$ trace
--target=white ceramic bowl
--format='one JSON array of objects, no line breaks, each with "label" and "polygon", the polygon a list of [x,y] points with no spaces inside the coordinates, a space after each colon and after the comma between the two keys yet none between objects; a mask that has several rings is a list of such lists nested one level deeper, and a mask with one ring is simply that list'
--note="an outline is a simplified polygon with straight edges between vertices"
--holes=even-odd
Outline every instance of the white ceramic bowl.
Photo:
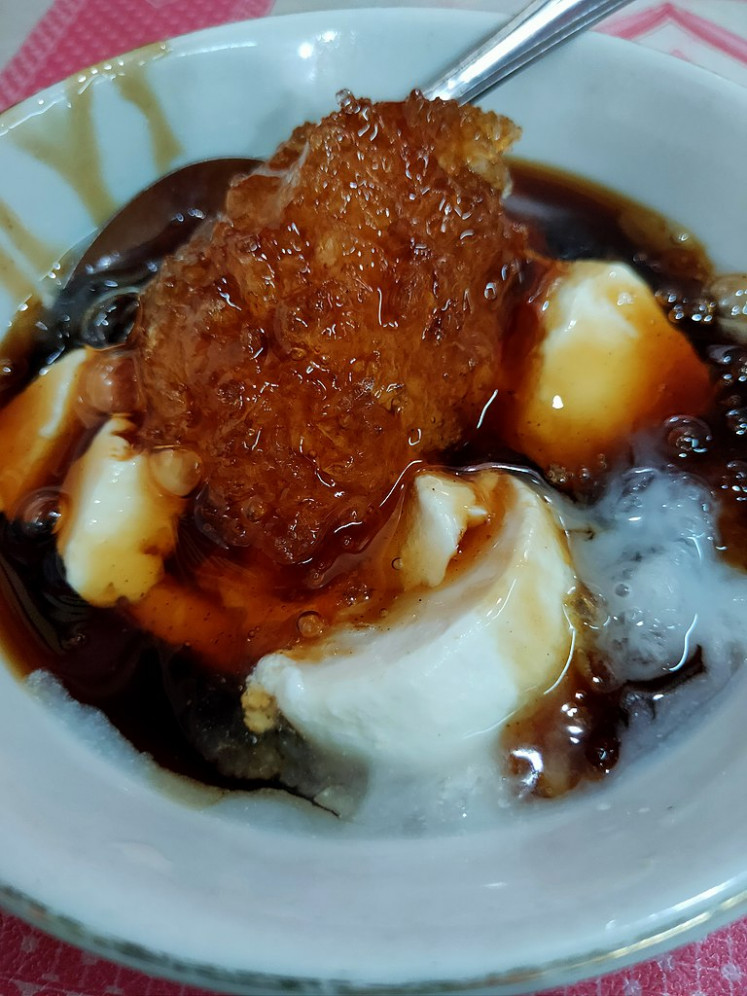
[{"label": "white ceramic bowl", "polygon": [[[222,800],[182,792],[127,751],[102,746],[92,718],[65,716],[0,668],[0,877],[7,906],[54,933],[150,971],[246,993],[435,992],[516,993],[602,972],[683,941],[745,910],[747,883],[744,828],[747,824],[747,685],[741,681],[682,737],[610,780],[603,789],[515,817],[490,830],[420,839],[365,839],[246,795]],[[459,12],[400,9],[305,15],[226,26],[137,52],[91,70],[8,111],[0,119],[0,195],[19,223],[0,230],[0,326],[59,255],[89,235],[108,213],[167,168],[207,156],[267,154],[298,122],[330,110],[341,87],[382,99],[402,96],[495,23],[489,16]],[[721,269],[747,269],[747,183],[747,93],[689,65],[605,37],[589,35],[483,99],[524,125],[520,154],[601,181],[658,209],[701,235]]]}]

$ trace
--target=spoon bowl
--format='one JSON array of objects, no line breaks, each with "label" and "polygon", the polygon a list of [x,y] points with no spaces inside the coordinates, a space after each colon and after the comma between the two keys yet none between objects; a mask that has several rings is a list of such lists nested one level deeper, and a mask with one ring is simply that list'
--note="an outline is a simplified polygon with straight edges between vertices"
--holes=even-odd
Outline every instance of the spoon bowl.
[{"label": "spoon bowl", "polygon": [[165,175],[147,187],[122,207],[97,235],[77,263],[70,277],[70,281],[105,270],[126,270],[148,265],[172,252],[187,240],[201,224],[218,213],[231,179],[237,175],[251,172],[260,162],[255,159],[231,157],[191,163]]}]

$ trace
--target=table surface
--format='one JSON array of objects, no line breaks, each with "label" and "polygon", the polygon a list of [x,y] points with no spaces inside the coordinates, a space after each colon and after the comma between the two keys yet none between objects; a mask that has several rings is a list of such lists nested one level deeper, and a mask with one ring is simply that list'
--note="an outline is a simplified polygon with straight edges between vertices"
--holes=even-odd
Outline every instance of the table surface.
[{"label": "table surface", "polygon": [[[368,0],[137,0],[2,0],[0,7],[0,110],[83,66],[145,43],[223,22],[313,8],[395,6],[394,2]],[[148,977],[63,944],[11,916],[0,914],[0,996],[201,996],[205,991]],[[696,63],[747,87],[747,0],[678,0],[674,3],[638,0],[599,29]],[[610,975],[548,992],[542,996],[747,996],[747,919],[659,959]],[[520,0],[446,0],[439,5],[511,13],[522,5]],[[435,6],[439,0],[409,0],[408,6]]]}]

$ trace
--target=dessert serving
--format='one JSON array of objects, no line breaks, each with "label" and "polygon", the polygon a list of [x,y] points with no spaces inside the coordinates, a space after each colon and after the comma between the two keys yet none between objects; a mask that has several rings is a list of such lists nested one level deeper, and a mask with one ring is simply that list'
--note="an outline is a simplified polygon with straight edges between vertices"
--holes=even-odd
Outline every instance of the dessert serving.
[{"label": "dessert serving", "polygon": [[138,260],[75,277],[55,304],[33,313],[31,343],[14,355],[0,419],[5,458],[0,474],[5,643],[24,669],[47,668],[75,699],[98,706],[133,743],[169,768],[227,787],[276,786],[349,819],[375,824],[394,790],[405,819],[446,820],[531,797],[556,797],[612,771],[619,761],[692,719],[742,662],[747,651],[744,525],[747,354],[742,347],[744,280],[716,280],[694,238],[624,199],[504,158],[520,131],[506,117],[413,94],[404,102],[378,103],[345,94],[333,115],[298,128],[261,167],[233,179],[222,211],[165,260],[146,246]]}]

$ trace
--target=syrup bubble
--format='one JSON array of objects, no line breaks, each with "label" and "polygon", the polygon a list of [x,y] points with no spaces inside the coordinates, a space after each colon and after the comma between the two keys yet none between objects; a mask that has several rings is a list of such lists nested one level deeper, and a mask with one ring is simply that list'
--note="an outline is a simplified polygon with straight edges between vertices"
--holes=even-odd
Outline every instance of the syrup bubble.
[{"label": "syrup bubble", "polygon": [[324,622],[320,615],[313,611],[307,611],[299,615],[297,622],[297,628],[302,637],[306,639],[313,639],[319,637],[324,630]]},{"label": "syrup bubble", "polygon": [[54,488],[45,488],[32,492],[24,497],[14,511],[14,517],[24,535],[30,539],[45,539],[58,531],[60,527],[65,503],[65,498],[59,490]]},{"label": "syrup bubble", "polygon": [[705,454],[709,449],[713,440],[710,428],[706,422],[699,418],[682,416],[675,416],[666,421],[665,427],[667,444],[676,456],[680,458],[685,458],[689,456]]}]

